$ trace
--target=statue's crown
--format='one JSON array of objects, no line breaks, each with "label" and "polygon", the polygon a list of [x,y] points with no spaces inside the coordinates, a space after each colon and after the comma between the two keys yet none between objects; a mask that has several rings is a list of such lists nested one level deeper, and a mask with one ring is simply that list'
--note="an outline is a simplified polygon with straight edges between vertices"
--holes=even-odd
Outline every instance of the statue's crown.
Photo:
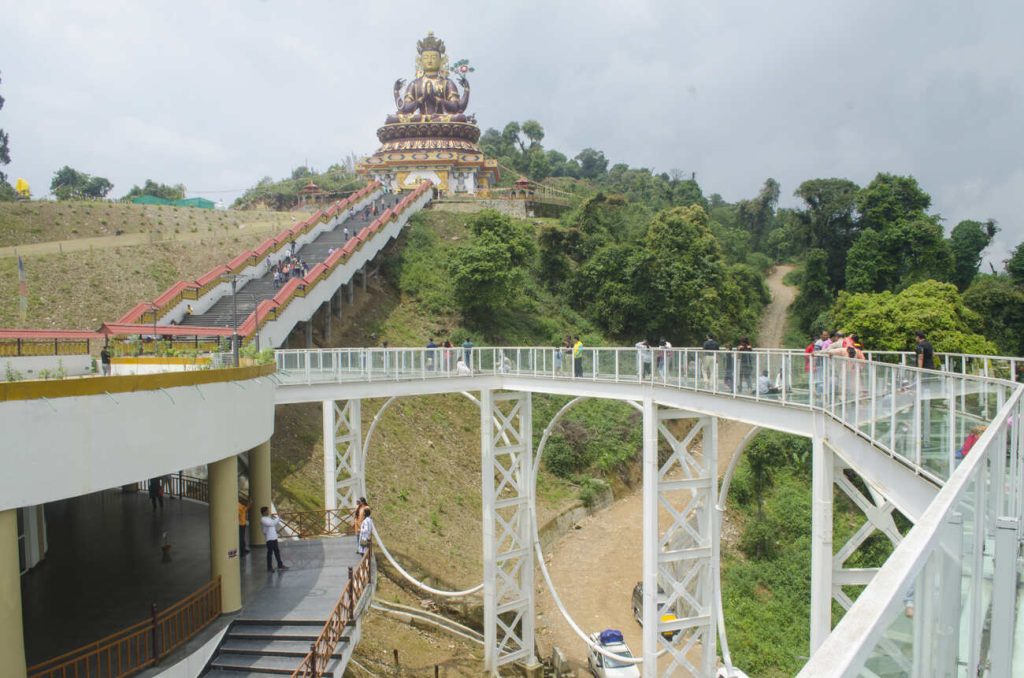
[{"label": "statue's crown", "polygon": [[428,31],[427,37],[417,42],[417,50],[420,55],[425,51],[436,51],[441,54],[445,54],[445,45],[443,41],[435,37],[432,31]]}]

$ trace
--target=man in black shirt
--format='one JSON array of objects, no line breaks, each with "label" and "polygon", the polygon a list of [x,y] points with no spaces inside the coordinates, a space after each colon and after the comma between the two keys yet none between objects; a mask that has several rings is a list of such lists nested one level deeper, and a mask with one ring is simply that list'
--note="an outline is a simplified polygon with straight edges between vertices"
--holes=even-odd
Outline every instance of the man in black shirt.
[{"label": "man in black shirt", "polygon": [[719,350],[719,345],[712,334],[706,334],[706,340],[701,348],[705,351],[702,357],[702,374],[706,388],[710,388],[711,384],[717,378],[716,373],[716,356],[711,352]]},{"label": "man in black shirt", "polygon": [[935,369],[934,360],[934,351],[931,343],[927,340],[923,331],[916,331],[916,344],[915,351],[917,355],[917,367],[925,369]]}]

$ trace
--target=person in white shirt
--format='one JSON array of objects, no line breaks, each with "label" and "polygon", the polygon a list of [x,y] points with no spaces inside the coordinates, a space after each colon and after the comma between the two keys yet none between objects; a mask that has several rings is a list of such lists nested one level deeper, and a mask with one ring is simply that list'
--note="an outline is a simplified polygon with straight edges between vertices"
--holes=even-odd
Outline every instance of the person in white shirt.
[{"label": "person in white shirt", "polygon": [[472,376],[472,371],[467,365],[463,357],[459,357],[456,367],[457,375],[460,376]]},{"label": "person in white shirt", "polygon": [[636,343],[638,368],[641,372],[640,377],[645,378],[651,373],[651,354],[649,342],[645,339]]},{"label": "person in white shirt", "polygon": [[279,571],[288,569],[282,561],[279,548],[277,530],[282,524],[277,514],[270,514],[268,507],[264,506],[260,508],[261,518],[261,528],[265,538],[266,544],[267,572],[274,572],[273,561],[275,556]]},{"label": "person in white shirt", "polygon": [[758,395],[777,394],[781,392],[780,388],[773,386],[773,385],[766,369],[757,380],[757,391]]},{"label": "person in white shirt", "polygon": [[374,527],[372,516],[372,511],[369,507],[364,510],[364,518],[360,525],[359,531],[357,552],[361,555],[366,553],[371,544]]}]

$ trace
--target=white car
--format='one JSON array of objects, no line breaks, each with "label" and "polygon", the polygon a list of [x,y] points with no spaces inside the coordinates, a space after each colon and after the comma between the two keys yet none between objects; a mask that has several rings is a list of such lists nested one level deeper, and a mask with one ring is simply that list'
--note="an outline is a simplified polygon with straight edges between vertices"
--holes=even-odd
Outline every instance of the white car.
[{"label": "white car", "polygon": [[[591,646],[588,646],[588,667],[591,673],[598,678],[637,678],[641,675],[637,664],[618,661],[607,657],[603,655]],[[591,634],[590,639],[603,650],[625,658],[632,658],[632,654],[623,640],[621,632],[611,629]]]}]

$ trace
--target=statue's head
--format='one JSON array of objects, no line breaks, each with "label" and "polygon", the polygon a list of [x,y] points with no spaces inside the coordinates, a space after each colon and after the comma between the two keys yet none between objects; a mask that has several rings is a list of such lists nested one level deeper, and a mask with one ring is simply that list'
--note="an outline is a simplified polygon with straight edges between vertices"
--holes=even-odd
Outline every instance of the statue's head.
[{"label": "statue's head", "polygon": [[427,37],[417,42],[417,50],[419,54],[417,60],[419,69],[427,73],[436,73],[444,67],[446,61],[445,48],[444,42],[434,36],[432,32],[428,32]]}]

